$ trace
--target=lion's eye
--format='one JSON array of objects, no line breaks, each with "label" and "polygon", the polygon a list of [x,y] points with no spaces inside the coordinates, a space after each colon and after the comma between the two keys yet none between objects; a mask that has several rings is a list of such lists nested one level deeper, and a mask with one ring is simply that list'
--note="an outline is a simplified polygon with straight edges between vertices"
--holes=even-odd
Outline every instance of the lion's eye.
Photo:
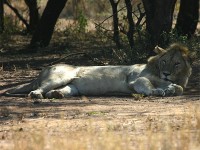
[{"label": "lion's eye", "polygon": [[174,65],[177,69],[180,64],[179,62],[178,62],[174,64]]}]

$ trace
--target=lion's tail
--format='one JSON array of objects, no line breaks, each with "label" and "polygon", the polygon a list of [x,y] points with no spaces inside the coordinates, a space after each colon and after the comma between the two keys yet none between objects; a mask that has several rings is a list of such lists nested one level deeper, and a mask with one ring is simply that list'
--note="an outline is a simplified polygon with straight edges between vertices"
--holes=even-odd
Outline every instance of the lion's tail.
[{"label": "lion's tail", "polygon": [[20,96],[26,97],[31,90],[32,92],[34,85],[34,80],[33,82],[24,84],[22,85],[20,85],[16,87],[10,89],[4,92],[3,95],[8,96],[12,96],[19,97],[17,96],[22,97]]}]

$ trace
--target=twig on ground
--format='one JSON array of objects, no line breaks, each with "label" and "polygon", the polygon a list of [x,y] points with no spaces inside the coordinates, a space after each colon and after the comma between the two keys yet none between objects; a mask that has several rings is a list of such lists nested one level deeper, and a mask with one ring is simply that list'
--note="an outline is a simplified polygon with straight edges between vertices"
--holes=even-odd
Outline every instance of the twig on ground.
[{"label": "twig on ground", "polygon": [[90,55],[84,52],[78,52],[76,53],[72,53],[65,56],[57,60],[46,65],[45,64],[45,68],[46,66],[50,66],[60,62],[60,61],[69,57],[74,57],[75,56],[82,55],[87,57],[94,62],[101,65],[105,65],[106,64],[101,61],[98,61],[95,59]]},{"label": "twig on ground", "polygon": [[69,57],[71,57],[79,55],[84,55],[87,53],[83,52],[80,52],[76,53],[72,53],[65,56],[55,61],[50,63],[51,64],[44,65],[47,66],[54,65],[55,64],[60,62],[60,61]]}]

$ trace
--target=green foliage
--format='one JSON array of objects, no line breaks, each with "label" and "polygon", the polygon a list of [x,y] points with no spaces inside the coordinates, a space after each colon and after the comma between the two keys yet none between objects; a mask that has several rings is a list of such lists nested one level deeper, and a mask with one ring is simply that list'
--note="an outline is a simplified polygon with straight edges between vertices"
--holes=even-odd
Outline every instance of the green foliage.
[{"label": "green foliage", "polygon": [[187,36],[179,35],[176,31],[172,31],[168,33],[167,32],[163,32],[161,36],[162,36],[163,42],[162,40],[163,45],[168,45],[170,43],[178,42],[179,43],[186,44],[188,40],[188,37]]},{"label": "green foliage", "polygon": [[180,43],[188,47],[190,51],[193,58],[200,58],[200,53],[199,49],[200,49],[199,37],[193,37],[189,39],[188,38],[188,37],[183,35],[179,35],[176,31],[172,31],[168,33],[164,32],[162,35],[163,37],[163,46],[164,48],[168,46],[169,44],[176,43]]},{"label": "green foliage", "polygon": [[146,59],[148,54],[145,50],[144,46],[142,46],[139,42],[137,46],[136,46],[132,49],[129,48],[129,47],[121,49],[117,49],[113,50],[113,57],[118,61],[115,61],[119,64],[124,64],[122,65],[129,64],[140,63],[144,63]]},{"label": "green foliage", "polygon": [[[135,44],[133,49],[130,48],[129,45],[126,35],[119,35],[121,36],[121,40],[123,44],[122,48],[113,50],[113,57],[117,60],[118,64],[128,64],[141,63],[145,63],[147,59],[151,49],[149,49],[149,45],[151,45],[151,40],[147,33],[142,28],[138,28],[135,33],[134,36],[134,44]],[[184,45],[188,47],[190,51],[190,55],[193,61],[195,61],[195,59],[200,59],[200,45],[199,41],[200,37],[195,37],[188,39],[188,37],[179,35],[174,31],[172,31],[169,33],[164,32],[161,36],[162,37],[162,41],[159,46],[163,47],[164,48],[168,47],[170,44],[175,43],[179,43]]]},{"label": "green foliage", "polygon": [[87,21],[87,19],[83,13],[83,11],[81,11],[80,10],[79,15],[77,19],[78,23],[77,28],[78,32],[82,32],[85,33],[86,32],[86,28],[88,24]]},{"label": "green foliage", "polygon": [[127,36],[124,34],[120,35],[121,37],[121,43],[123,43],[123,45],[121,49],[115,49],[113,55],[114,53],[114,56],[118,61],[121,64],[128,64],[141,63],[145,63],[149,53],[149,49],[147,49],[148,46],[150,42],[150,40],[148,36],[145,31],[141,28],[138,28],[134,35],[134,47],[131,49],[129,44]]}]

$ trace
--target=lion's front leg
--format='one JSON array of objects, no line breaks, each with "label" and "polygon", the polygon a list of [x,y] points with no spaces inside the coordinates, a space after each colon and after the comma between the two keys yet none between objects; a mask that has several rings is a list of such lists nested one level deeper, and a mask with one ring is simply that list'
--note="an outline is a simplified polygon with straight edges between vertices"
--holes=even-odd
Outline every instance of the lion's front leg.
[{"label": "lion's front leg", "polygon": [[141,77],[139,78],[134,81],[129,82],[129,87],[135,91],[140,94],[143,94],[148,96],[152,95],[153,96],[165,96],[165,93],[163,89],[159,88],[155,88],[151,82],[150,81],[150,80],[145,77]]},{"label": "lion's front leg", "polygon": [[171,84],[163,91],[165,91],[165,95],[168,96],[177,96],[182,95],[183,91],[183,88],[179,85],[175,84]]}]

